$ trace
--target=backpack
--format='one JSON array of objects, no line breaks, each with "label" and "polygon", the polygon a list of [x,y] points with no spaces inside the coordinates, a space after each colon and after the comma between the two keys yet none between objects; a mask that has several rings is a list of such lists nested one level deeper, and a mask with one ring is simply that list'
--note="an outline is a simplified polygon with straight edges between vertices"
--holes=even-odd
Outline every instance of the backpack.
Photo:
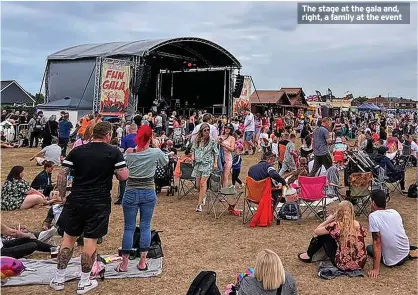
[{"label": "backpack", "polygon": [[[162,252],[161,240],[159,236],[159,231],[152,230],[151,233],[151,239],[150,248],[148,252],[147,257],[148,258],[154,259],[164,257],[163,250]],[[137,249],[136,256],[136,257],[140,257],[140,251],[139,253],[140,243],[140,228],[136,227],[133,238],[133,247],[131,248]]]},{"label": "backpack", "polygon": [[36,119],[35,122],[34,130],[35,132],[42,131],[43,129],[43,125],[42,127],[41,121],[40,119]]},{"label": "backpack", "polygon": [[292,203],[284,203],[280,209],[279,213],[278,214],[280,219],[287,220],[297,220],[298,218],[298,209],[296,205]]},{"label": "backpack", "polygon": [[216,273],[212,271],[201,271],[196,277],[193,281],[186,295],[221,295],[221,294],[216,284]]},{"label": "backpack", "polygon": [[411,184],[408,189],[408,193],[407,196],[411,198],[418,198],[417,191],[417,184]]}]

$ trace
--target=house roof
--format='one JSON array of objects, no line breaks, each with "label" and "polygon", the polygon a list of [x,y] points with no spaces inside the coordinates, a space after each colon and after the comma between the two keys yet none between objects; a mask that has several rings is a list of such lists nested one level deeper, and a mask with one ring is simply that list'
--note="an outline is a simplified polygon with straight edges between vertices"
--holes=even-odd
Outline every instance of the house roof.
[{"label": "house roof", "polygon": [[255,104],[280,104],[288,105],[292,104],[290,103],[288,95],[283,91],[275,90],[257,90],[259,91],[254,91],[250,97],[250,103]]},{"label": "house roof", "polygon": [[1,81],[1,91],[12,83],[14,82],[11,80],[7,80],[9,81]]},{"label": "house roof", "polygon": [[289,88],[287,87],[284,87],[280,88],[280,91],[285,91],[288,95],[292,96],[293,95],[299,95],[297,94],[305,95],[305,93],[304,93],[302,88],[300,87]]},{"label": "house roof", "polygon": [[4,104],[18,104],[27,103],[34,104],[35,100],[27,91],[23,89],[17,81],[13,80],[4,80],[6,81],[1,81],[1,103]]}]

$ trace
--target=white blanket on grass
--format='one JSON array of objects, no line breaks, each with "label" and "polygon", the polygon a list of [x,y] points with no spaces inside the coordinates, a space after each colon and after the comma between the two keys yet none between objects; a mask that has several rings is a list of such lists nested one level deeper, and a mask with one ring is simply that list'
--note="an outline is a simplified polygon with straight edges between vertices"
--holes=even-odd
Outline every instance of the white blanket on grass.
[{"label": "white blanket on grass", "polygon": [[[53,260],[20,259],[27,269],[19,276],[11,278],[1,287],[31,285],[48,285],[53,277],[55,273],[57,265]],[[142,278],[158,276],[162,273],[162,258],[147,260],[148,266],[148,271],[140,271],[137,269],[138,259],[132,260],[129,261],[128,270],[127,272],[116,272],[114,269],[119,262],[110,263],[106,265],[105,279],[137,278]],[[68,265],[65,280],[68,281],[74,280],[79,278],[81,273],[80,258],[73,258]]]}]

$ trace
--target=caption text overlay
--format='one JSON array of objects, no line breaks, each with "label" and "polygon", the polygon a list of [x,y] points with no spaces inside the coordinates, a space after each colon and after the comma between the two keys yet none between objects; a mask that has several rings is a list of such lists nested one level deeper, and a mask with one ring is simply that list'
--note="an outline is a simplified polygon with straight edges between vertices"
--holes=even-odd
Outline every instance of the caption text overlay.
[{"label": "caption text overlay", "polygon": [[410,2],[302,2],[298,2],[298,24],[410,24]]}]

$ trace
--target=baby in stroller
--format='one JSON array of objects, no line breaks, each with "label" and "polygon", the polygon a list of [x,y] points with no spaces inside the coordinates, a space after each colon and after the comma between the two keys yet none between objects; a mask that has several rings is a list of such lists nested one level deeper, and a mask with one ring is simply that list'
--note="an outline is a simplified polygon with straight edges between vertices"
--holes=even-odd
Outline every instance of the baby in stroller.
[{"label": "baby in stroller", "polygon": [[168,187],[167,196],[172,195],[173,197],[176,190],[174,183],[174,170],[176,166],[177,162],[177,150],[169,145],[167,140],[167,142],[163,143],[160,148],[164,152],[168,154],[169,158],[169,163],[165,166],[161,166],[157,165],[155,176],[155,185],[157,194],[161,192],[163,187]]}]

